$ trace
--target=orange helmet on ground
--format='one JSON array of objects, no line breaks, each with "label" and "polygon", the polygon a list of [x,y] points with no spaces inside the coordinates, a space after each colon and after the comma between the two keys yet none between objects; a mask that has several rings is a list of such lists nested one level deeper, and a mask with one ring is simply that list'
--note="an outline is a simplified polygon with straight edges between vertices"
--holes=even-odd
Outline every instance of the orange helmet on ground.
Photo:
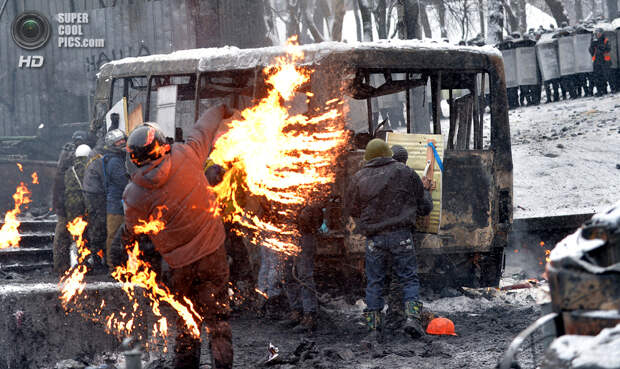
[{"label": "orange helmet on ground", "polygon": [[442,317],[440,317],[432,320],[428,325],[426,331],[428,334],[439,335],[451,335],[456,336],[454,323],[450,319]]}]

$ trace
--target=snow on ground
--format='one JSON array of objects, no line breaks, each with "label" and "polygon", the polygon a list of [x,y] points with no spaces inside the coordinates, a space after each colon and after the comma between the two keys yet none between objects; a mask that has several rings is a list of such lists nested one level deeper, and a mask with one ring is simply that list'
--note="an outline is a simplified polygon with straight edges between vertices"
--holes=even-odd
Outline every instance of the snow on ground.
[{"label": "snow on ground", "polygon": [[598,212],[607,208],[620,199],[620,121],[618,117],[620,110],[620,94],[611,94],[604,97],[590,97],[528,107],[523,107],[510,111],[509,118],[511,129],[514,172],[514,217],[518,218]]}]

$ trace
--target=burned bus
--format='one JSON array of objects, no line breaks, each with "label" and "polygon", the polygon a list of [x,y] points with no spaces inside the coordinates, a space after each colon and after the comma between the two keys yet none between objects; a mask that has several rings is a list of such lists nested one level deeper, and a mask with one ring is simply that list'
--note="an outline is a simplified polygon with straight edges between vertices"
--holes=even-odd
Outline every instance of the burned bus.
[{"label": "burned bus", "polygon": [[[503,61],[500,53],[493,48],[460,46],[407,40],[369,43],[322,43],[299,46],[304,56],[295,62],[299,68],[308,68],[313,71],[299,101],[302,111],[313,111],[335,97],[347,102],[340,106],[351,134],[348,149],[338,160],[337,173],[325,210],[325,232],[321,234],[317,255],[319,268],[339,271],[345,280],[354,279],[363,270],[364,238],[349,231],[350,220],[342,218],[348,180],[362,165],[364,145],[373,137],[378,136],[407,147],[410,155],[409,165],[418,170],[433,170],[438,183],[432,197],[436,208],[428,219],[424,219],[415,236],[420,278],[441,281],[441,285],[480,286],[497,286],[504,266],[504,253],[512,220],[512,160]],[[184,129],[192,125],[203,111],[217,102],[224,102],[237,110],[252,106],[267,93],[263,70],[287,52],[285,47],[246,49],[225,47],[181,51],[169,54],[124,59],[103,65],[98,74],[93,121],[101,120],[112,111],[126,111],[120,125],[129,130],[142,121],[157,121],[168,136],[182,141]],[[428,141],[434,142],[434,154],[429,156]]]}]

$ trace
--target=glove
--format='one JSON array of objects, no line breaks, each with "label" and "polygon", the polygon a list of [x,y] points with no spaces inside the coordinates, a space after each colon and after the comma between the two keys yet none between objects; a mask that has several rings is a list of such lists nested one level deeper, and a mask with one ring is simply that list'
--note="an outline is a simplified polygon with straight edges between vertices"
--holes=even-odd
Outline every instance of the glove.
[{"label": "glove", "polygon": [[223,178],[225,171],[223,167],[217,164],[213,164],[206,170],[205,175],[210,186],[214,187],[215,186],[219,184],[223,179]]}]

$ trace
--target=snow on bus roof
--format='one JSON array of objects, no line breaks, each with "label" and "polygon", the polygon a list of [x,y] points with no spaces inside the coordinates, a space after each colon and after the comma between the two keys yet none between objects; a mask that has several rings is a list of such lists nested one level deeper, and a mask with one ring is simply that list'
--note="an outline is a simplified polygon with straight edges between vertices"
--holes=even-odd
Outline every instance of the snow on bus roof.
[{"label": "snow on bus roof", "polygon": [[[121,68],[150,63],[185,62],[198,63],[197,68],[202,71],[224,70],[233,68],[238,69],[248,69],[258,66],[264,66],[272,64],[275,57],[286,54],[287,46],[276,46],[248,49],[242,49],[232,46],[224,46],[226,47],[183,50],[165,54],[125,58],[107,63],[102,66],[100,70]],[[302,45],[298,47],[304,52],[304,59],[301,64],[311,64],[319,61],[328,55],[335,53],[374,51],[411,51],[428,50],[461,52],[493,56],[501,56],[500,52],[492,46],[484,46],[480,47],[455,45],[442,42],[426,40],[382,40],[374,42],[355,42],[351,43],[337,42],[327,42]]]}]

